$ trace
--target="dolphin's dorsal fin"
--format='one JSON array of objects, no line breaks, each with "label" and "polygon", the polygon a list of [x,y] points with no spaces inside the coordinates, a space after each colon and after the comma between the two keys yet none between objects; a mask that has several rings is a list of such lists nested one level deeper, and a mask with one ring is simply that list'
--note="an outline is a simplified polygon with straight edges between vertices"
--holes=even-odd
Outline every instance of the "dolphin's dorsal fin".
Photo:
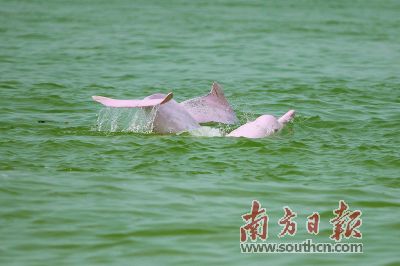
[{"label": "dolphin's dorsal fin", "polygon": [[221,85],[220,85],[216,82],[214,81],[212,85],[212,87],[210,93],[212,95],[214,95],[220,98],[222,97],[223,98],[225,97],[224,94],[223,90]]},{"label": "dolphin's dorsal fin", "polygon": [[237,122],[238,120],[232,108],[226,99],[223,91],[221,86],[217,82],[213,82],[211,87],[211,91],[206,95],[187,100],[181,103],[185,108],[195,119],[198,123],[202,123],[215,122],[220,123],[233,124]]}]

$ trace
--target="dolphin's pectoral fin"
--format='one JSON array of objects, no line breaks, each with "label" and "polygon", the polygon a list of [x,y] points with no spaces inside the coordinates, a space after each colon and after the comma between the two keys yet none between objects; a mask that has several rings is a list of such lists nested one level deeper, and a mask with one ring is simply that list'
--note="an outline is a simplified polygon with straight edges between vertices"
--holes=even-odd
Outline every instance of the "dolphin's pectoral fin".
[{"label": "dolphin's pectoral fin", "polygon": [[199,123],[216,122],[230,124],[235,124],[238,120],[232,108],[226,99],[223,91],[221,86],[215,81],[212,85],[211,91],[207,95],[190,99],[181,103],[181,104],[195,119]]},{"label": "dolphin's pectoral fin", "polygon": [[105,106],[109,107],[124,108],[133,108],[150,107],[166,103],[171,100],[173,96],[172,92],[162,97],[156,99],[128,100],[121,100],[109,98],[101,96],[92,96],[93,100],[100,103]]},{"label": "dolphin's pectoral fin", "polygon": [[295,111],[294,110],[290,110],[278,119],[279,123],[284,124],[288,123],[289,122],[293,119],[295,115]]}]

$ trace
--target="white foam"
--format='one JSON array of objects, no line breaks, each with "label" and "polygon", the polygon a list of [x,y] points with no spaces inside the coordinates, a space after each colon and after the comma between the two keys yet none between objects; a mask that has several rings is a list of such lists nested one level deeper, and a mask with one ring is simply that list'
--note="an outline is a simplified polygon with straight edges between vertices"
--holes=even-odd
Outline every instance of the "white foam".
[{"label": "white foam", "polygon": [[223,133],[219,130],[221,129],[205,126],[200,127],[200,128],[189,132],[190,135],[200,137],[222,137],[223,135]]}]

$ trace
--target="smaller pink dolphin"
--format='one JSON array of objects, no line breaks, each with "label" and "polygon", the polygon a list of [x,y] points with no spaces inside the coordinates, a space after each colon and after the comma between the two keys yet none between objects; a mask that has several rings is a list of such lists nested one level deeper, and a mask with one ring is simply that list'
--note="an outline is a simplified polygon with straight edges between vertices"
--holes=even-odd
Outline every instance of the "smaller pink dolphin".
[{"label": "smaller pink dolphin", "polygon": [[285,114],[278,119],[271,115],[263,115],[259,117],[255,120],[247,123],[241,126],[227,135],[227,136],[234,137],[258,138],[266,137],[272,134],[281,130],[285,124],[292,120],[295,114],[295,110],[290,110]]}]

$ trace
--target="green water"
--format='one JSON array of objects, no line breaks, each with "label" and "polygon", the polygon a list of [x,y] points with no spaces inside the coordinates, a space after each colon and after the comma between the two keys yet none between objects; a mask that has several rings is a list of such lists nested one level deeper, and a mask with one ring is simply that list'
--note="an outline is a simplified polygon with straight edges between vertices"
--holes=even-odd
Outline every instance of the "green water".
[{"label": "green water", "polygon": [[[57,1],[0,1],[0,265],[317,265],[399,265],[398,244],[400,237],[399,209],[400,39],[400,1],[394,1]],[[96,131],[97,115],[102,108],[91,100],[90,95],[101,95],[119,98],[140,98],[153,93],[173,91],[178,101],[205,94],[214,80],[220,82],[242,123],[265,113],[279,115],[290,109],[297,110],[297,118],[284,131],[270,138],[255,140],[218,137],[197,137],[186,134],[177,136]],[[240,216],[249,211],[252,199],[258,199],[269,215],[269,242],[301,241],[310,238],[317,242],[330,242],[332,210],[344,199],[352,208],[363,211],[362,240],[353,240],[364,243],[364,254],[240,254],[239,227],[244,224]],[[286,204],[297,212],[298,233],[293,237],[277,238],[281,228],[277,223]],[[306,233],[304,219],[314,211],[321,213],[321,227],[318,237]]]}]

